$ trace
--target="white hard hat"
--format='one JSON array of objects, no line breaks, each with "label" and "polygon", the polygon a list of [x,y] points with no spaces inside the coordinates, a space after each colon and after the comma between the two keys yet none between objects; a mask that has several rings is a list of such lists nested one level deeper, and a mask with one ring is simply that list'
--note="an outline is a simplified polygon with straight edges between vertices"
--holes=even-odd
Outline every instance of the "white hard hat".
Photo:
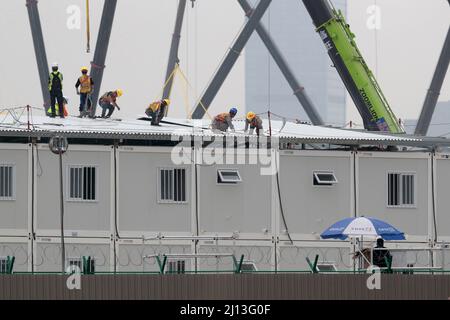
[{"label": "white hard hat", "polygon": [[52,67],[59,67],[57,62],[54,62],[52,65]]}]

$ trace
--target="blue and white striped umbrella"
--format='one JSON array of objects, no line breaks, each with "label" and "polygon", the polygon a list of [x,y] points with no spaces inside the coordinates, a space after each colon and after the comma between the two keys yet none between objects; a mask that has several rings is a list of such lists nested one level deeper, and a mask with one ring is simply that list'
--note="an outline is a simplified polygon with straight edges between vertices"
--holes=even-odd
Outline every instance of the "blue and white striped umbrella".
[{"label": "blue and white striped umbrella", "polygon": [[405,240],[404,233],[400,231],[391,225],[383,221],[369,217],[358,217],[354,218],[347,218],[339,221],[334,224],[323,232],[320,236],[324,239],[331,239],[329,238],[345,240],[347,237],[358,236],[362,236],[375,237],[379,236],[386,240]]}]

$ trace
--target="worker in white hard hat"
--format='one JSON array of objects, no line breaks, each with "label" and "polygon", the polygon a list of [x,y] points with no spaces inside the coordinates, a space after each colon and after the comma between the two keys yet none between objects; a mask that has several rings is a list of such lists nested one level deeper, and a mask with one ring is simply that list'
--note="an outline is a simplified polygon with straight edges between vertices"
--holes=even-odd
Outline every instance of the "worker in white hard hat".
[{"label": "worker in white hard hat", "polygon": [[[52,71],[49,76],[48,85],[48,89],[50,94],[51,110],[50,117],[55,117],[56,115],[55,105],[57,101],[60,107],[64,105],[64,98],[62,88],[63,90],[63,74],[59,71],[59,67],[58,63],[52,63]],[[64,118],[63,108],[60,108],[59,113],[60,118]]]},{"label": "worker in white hard hat", "polygon": [[79,111],[80,113],[79,117],[83,117],[87,115],[92,106],[92,101],[90,100],[90,96],[94,90],[94,83],[92,78],[88,74],[88,67],[82,67],[81,70],[82,75],[78,79],[75,85],[77,93],[80,97],[80,104]]},{"label": "worker in white hard hat", "polygon": [[146,115],[151,118],[151,125],[159,125],[159,123],[162,119],[164,116],[164,112],[165,114],[166,107],[170,105],[170,99],[163,99],[151,103],[147,108],[145,111]]}]

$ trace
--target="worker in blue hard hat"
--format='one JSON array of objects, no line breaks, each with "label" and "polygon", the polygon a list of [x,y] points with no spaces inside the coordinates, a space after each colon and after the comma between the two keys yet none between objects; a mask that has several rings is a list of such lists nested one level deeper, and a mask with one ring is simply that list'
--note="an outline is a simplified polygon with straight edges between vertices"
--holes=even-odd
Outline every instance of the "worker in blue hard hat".
[{"label": "worker in blue hard hat", "polygon": [[226,132],[229,127],[232,132],[236,131],[235,130],[233,125],[232,120],[235,116],[238,113],[237,109],[238,108],[232,107],[228,113],[221,113],[214,117],[213,121],[211,125],[213,131],[215,131]]}]

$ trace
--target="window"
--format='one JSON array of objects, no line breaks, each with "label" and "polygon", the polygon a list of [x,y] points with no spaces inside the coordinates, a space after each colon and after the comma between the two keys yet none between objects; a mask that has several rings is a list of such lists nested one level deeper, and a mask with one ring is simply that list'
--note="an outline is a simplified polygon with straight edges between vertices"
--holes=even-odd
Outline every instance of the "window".
[{"label": "window", "polygon": [[97,200],[96,195],[96,183],[97,179],[96,174],[96,167],[90,166],[71,166],[69,169],[69,200],[89,201],[93,201]]},{"label": "window", "polygon": [[82,272],[82,259],[80,258],[69,258],[67,259],[67,263],[66,265],[69,271],[69,272],[73,273],[78,272]]},{"label": "window", "polygon": [[252,261],[244,261],[241,266],[241,271],[248,272],[258,271],[257,270],[255,263]]},{"label": "window", "polygon": [[330,272],[337,271],[337,270],[336,266],[334,262],[320,262],[322,263],[318,263],[317,266],[316,265],[318,271],[322,273],[323,272]]},{"label": "window", "polygon": [[0,200],[13,200],[14,198],[14,166],[10,165],[0,165]]},{"label": "window", "polygon": [[407,173],[388,173],[388,206],[397,207],[410,207],[415,206],[415,174]]},{"label": "window", "polygon": [[237,184],[238,182],[242,182],[242,180],[238,170],[229,170],[221,169],[217,171],[217,182],[220,184]]},{"label": "window", "polygon": [[86,274],[94,274],[95,272],[95,258],[91,256],[83,256],[82,258],[80,257],[72,257],[67,259],[67,267],[69,271],[73,273],[76,272],[82,272]]},{"label": "window", "polygon": [[167,273],[174,273],[181,274],[185,273],[185,260],[173,260],[167,262]]},{"label": "window", "polygon": [[313,185],[316,186],[331,186],[338,183],[337,179],[334,173],[329,171],[314,171],[313,174]]},{"label": "window", "polygon": [[186,203],[186,168],[163,169],[159,169],[159,202],[166,203]]},{"label": "window", "polygon": [[6,257],[0,257],[0,274],[4,274],[8,272],[8,258]]}]

